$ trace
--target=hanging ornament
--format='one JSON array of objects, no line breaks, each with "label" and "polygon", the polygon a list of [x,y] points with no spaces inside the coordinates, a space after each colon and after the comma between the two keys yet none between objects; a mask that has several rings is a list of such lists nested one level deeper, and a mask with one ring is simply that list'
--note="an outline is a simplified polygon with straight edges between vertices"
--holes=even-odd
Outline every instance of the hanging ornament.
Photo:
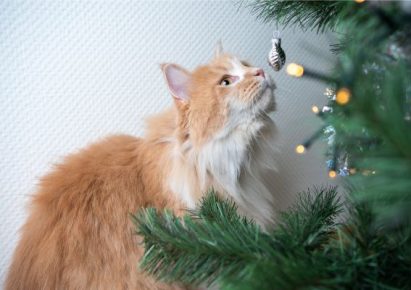
[{"label": "hanging ornament", "polygon": [[323,106],[322,110],[320,111],[323,113],[331,113],[333,112],[333,108],[329,106]]},{"label": "hanging ornament", "polygon": [[348,163],[348,153],[346,153],[344,164],[339,168],[338,173],[341,176],[346,176],[350,175],[350,169]]},{"label": "hanging ornament", "polygon": [[281,39],[279,31],[275,31],[273,35],[272,42],[272,48],[269,54],[268,58],[268,62],[272,68],[276,71],[279,71],[284,65],[286,61],[286,56],[284,51],[281,47]]},{"label": "hanging ornament", "polygon": [[326,88],[324,93],[325,97],[326,95],[328,99],[334,101],[336,98],[336,93],[334,89],[330,88]]}]

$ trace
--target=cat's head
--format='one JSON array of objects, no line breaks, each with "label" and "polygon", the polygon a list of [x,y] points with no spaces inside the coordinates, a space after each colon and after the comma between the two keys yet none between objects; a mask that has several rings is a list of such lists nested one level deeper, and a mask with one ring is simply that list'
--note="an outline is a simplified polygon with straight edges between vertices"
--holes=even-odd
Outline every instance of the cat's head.
[{"label": "cat's head", "polygon": [[200,66],[191,72],[176,64],[166,63],[161,66],[168,88],[175,101],[179,117],[180,138],[185,139],[189,138],[193,145],[201,145],[213,138],[224,137],[241,125],[245,126],[255,120],[266,117],[266,114],[275,109],[274,95],[273,93],[275,86],[263,70],[222,51],[221,45],[218,45],[214,57],[208,64]]}]

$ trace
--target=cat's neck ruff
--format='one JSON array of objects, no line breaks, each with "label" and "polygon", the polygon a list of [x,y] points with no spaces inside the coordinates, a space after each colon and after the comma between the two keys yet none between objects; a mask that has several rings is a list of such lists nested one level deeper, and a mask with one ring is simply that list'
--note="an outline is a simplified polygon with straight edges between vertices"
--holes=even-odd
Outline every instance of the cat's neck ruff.
[{"label": "cat's neck ruff", "polygon": [[183,144],[176,142],[171,155],[172,161],[172,169],[169,176],[168,184],[171,190],[183,200],[190,209],[195,207],[203,193],[212,188],[216,189],[219,193],[234,198],[242,213],[253,218],[261,225],[267,225],[272,223],[274,219],[274,204],[272,177],[276,170],[275,158],[277,151],[275,146],[276,128],[272,120],[266,115],[261,115],[257,118],[253,117],[232,128],[227,127],[200,148],[196,148],[186,140]]}]

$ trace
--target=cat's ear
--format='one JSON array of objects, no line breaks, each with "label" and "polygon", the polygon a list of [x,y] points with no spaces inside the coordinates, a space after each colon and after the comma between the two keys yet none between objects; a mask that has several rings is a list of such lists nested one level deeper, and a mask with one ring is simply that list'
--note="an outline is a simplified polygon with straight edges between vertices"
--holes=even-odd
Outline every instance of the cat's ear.
[{"label": "cat's ear", "polygon": [[221,39],[216,43],[214,51],[214,58],[218,58],[219,57],[224,53],[223,48],[222,42]]},{"label": "cat's ear", "polygon": [[188,89],[190,78],[190,73],[186,70],[178,65],[174,64],[165,63],[160,65],[169,90],[173,97],[180,101],[187,102],[189,99]]}]

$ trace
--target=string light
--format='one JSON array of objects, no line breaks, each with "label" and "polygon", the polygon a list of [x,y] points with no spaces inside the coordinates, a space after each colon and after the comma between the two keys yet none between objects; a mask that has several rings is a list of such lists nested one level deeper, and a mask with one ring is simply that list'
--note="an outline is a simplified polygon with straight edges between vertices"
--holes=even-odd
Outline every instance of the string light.
[{"label": "string light", "polygon": [[306,150],[310,148],[312,144],[322,136],[324,131],[324,127],[321,127],[304,142],[303,143],[298,145],[295,149],[296,153],[301,154],[305,153]]},{"label": "string light", "polygon": [[366,169],[362,171],[362,175],[366,176],[375,175],[377,172],[374,170],[373,170]]},{"label": "string light", "polygon": [[352,175],[356,174],[357,170],[355,168],[351,168],[349,171],[350,174]]},{"label": "string light", "polygon": [[365,2],[365,0],[353,0],[357,3],[361,3]]},{"label": "string light", "polygon": [[339,89],[336,95],[336,102],[341,105],[346,105],[350,100],[351,96],[351,92],[346,88],[343,88]]},{"label": "string light", "polygon": [[337,175],[336,171],[332,170],[331,169],[328,173],[328,176],[331,178],[335,178]]},{"label": "string light", "polygon": [[295,151],[297,152],[295,153],[302,154],[304,153],[306,149],[305,146],[300,144],[301,145],[296,146]]},{"label": "string light", "polygon": [[295,63],[290,63],[287,67],[287,69],[286,70],[289,75],[296,77],[300,77],[304,74],[304,70],[303,66],[299,65]]},{"label": "string light", "polygon": [[362,175],[367,176],[368,176],[372,173],[371,170],[365,169],[367,170],[363,170],[362,172]]},{"label": "string light", "polygon": [[312,106],[312,108],[311,108],[313,113],[318,114],[320,112],[320,108],[319,110],[318,106],[314,106],[316,105]]}]

